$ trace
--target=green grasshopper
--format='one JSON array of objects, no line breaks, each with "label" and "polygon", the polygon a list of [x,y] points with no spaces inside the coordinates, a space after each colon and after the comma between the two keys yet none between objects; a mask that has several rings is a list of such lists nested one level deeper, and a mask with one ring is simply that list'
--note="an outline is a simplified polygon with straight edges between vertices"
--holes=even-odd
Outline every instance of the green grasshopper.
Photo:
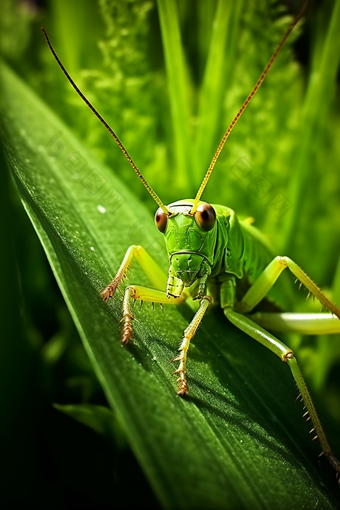
[{"label": "green grasshopper", "polygon": [[[137,167],[116,134],[82,93],[69,75],[53,49],[44,28],[42,29],[51,51],[72,86],[113,137],[135,172],[159,207],[155,215],[156,228],[164,235],[170,265],[167,277],[142,246],[130,246],[114,278],[101,293],[105,302],[113,297],[125,278],[133,259],[137,260],[156,289],[131,284],[125,288],[123,302],[123,320],[122,343],[127,345],[133,335],[131,301],[136,300],[169,305],[178,305],[191,297],[199,302],[199,307],[184,334],[178,354],[172,361],[180,363],[174,373],[178,376],[178,394],[183,396],[189,392],[186,374],[186,362],[190,342],[210,305],[219,302],[227,319],[234,325],[269,349],[289,366],[307,410],[304,416],[311,420],[315,434],[313,439],[319,439],[324,454],[340,476],[340,463],[332,452],[293,351],[266,329],[289,332],[296,331],[303,334],[327,334],[340,332],[340,311],[294,261],[284,255],[274,257],[263,235],[246,220],[239,221],[234,211],[225,206],[209,204],[200,200],[218,158],[230,133],[263,81],[289,35],[304,13],[309,3],[308,1],[288,29],[255,86],[225,133],[194,199],[179,200],[166,206],[150,186]],[[273,288],[284,268],[289,269],[294,275],[321,303],[331,314],[304,314],[260,311],[250,314],[256,306],[259,310],[265,301],[274,303],[277,311],[284,309],[284,285],[282,280]]]}]

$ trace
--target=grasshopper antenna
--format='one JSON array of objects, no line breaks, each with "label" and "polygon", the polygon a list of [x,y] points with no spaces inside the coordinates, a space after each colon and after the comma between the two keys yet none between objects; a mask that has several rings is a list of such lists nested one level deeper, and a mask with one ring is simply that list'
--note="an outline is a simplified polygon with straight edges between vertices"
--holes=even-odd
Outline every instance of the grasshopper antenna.
[{"label": "grasshopper antenna", "polygon": [[286,41],[292,30],[303,16],[309,5],[311,0],[307,0],[301,10],[287,30],[278,46],[255,86],[243,104],[241,108],[231,123],[224,135],[205,175],[201,185],[196,195],[191,213],[192,215],[196,212],[198,205],[200,199],[211,175],[218,158],[223,148],[225,143],[240,117],[261,85],[269,70],[273,64]]},{"label": "grasshopper antenna", "polygon": [[120,140],[116,134],[104,119],[80,90],[75,83],[66,70],[53,48],[45,29],[41,27],[43,33],[45,37],[47,43],[53,55],[59,66],[62,70],[66,77],[77,93],[101,122],[114,139],[118,146],[143,184],[155,201],[165,214],[170,215],[169,211],[148,183],[138,168],[133,161],[131,157]]}]

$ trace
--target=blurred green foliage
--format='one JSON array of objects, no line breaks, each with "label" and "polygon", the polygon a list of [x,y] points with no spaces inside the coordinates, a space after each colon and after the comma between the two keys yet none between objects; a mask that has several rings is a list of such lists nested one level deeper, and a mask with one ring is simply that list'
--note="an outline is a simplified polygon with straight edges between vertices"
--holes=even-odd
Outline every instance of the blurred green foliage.
[{"label": "blurred green foliage", "polygon": [[[292,18],[285,5],[269,0],[239,2],[188,0],[168,3],[178,10],[180,41],[171,42],[171,61],[164,58],[163,50],[177,26],[165,27],[171,18],[161,8],[166,2],[150,0],[119,0],[38,2],[2,0],[0,47],[2,55],[18,73],[58,114],[96,156],[107,164],[153,212],[156,205],[123,161],[123,156],[99,123],[70,87],[49,53],[39,27],[44,24],[58,54],[75,81],[116,132],[147,179],[165,203],[193,196],[224,132],[255,83]],[[206,201],[228,205],[241,216],[251,216],[277,248],[293,258],[340,304],[340,182],[338,166],[340,151],[339,97],[337,83],[340,52],[340,37],[332,27],[339,15],[339,1],[328,0],[310,8],[304,23],[295,29],[277,61],[227,143],[204,195]],[[63,470],[69,461],[67,445],[54,444],[57,428],[65,429],[65,440],[81,449],[81,441],[89,442],[103,454],[93,459],[93,465],[105,464],[101,471],[107,483],[97,481],[91,494],[94,503],[110,508],[110,472],[114,471],[115,488],[121,496],[121,509],[137,502],[126,500],[127,488],[119,472],[126,465],[131,479],[143,487],[143,505],[155,507],[156,503],[131,453],[119,441],[112,446],[117,464],[113,467],[101,438],[78,426],[50,407],[50,402],[105,405],[105,399],[87,358],[37,239],[19,203],[13,187],[5,181],[1,187],[4,195],[3,230],[8,250],[2,250],[3,267],[8,268],[1,305],[8,327],[4,337],[21,337],[22,350],[7,355],[16,357],[18,380],[11,379],[10,361],[2,376],[10,430],[16,416],[13,401],[24,407],[27,418],[27,438],[21,438],[24,462],[17,474],[21,484],[24,479],[28,491],[44,487],[39,505],[55,497],[52,507],[60,508],[82,497],[84,479],[74,482],[74,472],[80,469],[82,459],[74,460],[74,469]],[[340,425],[340,338],[335,335],[331,337],[290,338],[290,344],[298,353],[303,370],[318,399],[325,402],[331,415]],[[264,175],[274,192],[261,200],[251,192],[250,181],[258,175]],[[279,191],[291,202],[291,209],[279,219],[269,198]],[[295,310],[315,309],[296,288]],[[237,170],[242,163],[253,172],[249,178],[240,179]],[[297,2],[292,2],[294,13],[298,10]]]}]

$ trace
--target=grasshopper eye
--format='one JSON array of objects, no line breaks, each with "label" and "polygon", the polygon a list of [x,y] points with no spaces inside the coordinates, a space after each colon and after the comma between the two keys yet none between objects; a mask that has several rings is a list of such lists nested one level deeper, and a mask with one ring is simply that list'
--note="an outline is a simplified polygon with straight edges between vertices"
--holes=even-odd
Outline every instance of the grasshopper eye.
[{"label": "grasshopper eye", "polygon": [[206,232],[210,231],[214,227],[216,219],[216,214],[214,209],[208,202],[203,204],[199,205],[195,214],[195,218],[196,222],[201,229]]},{"label": "grasshopper eye", "polygon": [[168,217],[161,208],[158,208],[155,214],[155,223],[159,231],[164,234],[167,226]]}]

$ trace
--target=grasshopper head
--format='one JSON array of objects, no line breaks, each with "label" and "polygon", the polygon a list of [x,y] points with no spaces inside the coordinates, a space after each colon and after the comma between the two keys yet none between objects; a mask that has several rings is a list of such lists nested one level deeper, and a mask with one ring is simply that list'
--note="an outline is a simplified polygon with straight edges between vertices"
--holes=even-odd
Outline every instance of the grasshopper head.
[{"label": "grasshopper head", "polygon": [[[161,208],[156,211],[155,218],[156,226],[164,235],[170,263],[167,291],[168,296],[179,297],[184,287],[190,287],[198,280],[205,285],[206,280],[211,271],[217,234],[216,219],[216,212],[209,203],[200,202],[196,212],[191,214],[194,200],[182,200],[166,206],[170,214],[165,214]],[[199,289],[202,290],[202,284]]]}]

